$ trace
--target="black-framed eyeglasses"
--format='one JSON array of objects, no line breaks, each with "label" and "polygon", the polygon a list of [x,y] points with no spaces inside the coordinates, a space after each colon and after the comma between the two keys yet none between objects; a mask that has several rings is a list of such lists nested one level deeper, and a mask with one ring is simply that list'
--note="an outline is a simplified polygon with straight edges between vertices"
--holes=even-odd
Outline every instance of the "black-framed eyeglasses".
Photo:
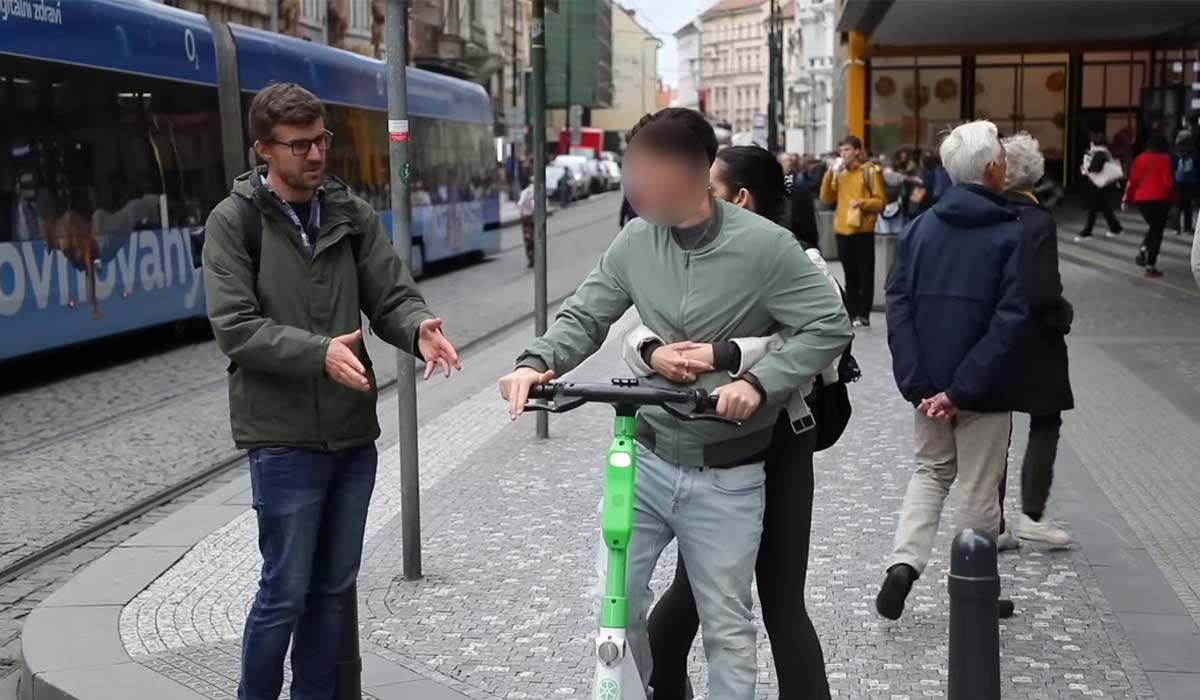
[{"label": "black-framed eyeglasses", "polygon": [[300,157],[307,156],[311,149],[315,145],[322,152],[328,151],[331,146],[333,136],[332,132],[326,130],[322,135],[314,139],[298,139],[290,141],[271,140],[269,143],[287,146],[289,147],[293,156]]}]

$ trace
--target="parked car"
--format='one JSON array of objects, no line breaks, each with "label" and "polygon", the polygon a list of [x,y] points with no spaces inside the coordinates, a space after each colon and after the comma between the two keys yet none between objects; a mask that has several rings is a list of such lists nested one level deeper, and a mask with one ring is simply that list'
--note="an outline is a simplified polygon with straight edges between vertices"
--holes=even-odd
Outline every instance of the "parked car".
[{"label": "parked car", "polygon": [[578,199],[586,197],[586,192],[582,181],[573,174],[570,168],[562,165],[547,165],[546,170],[546,189],[550,197],[564,206]]},{"label": "parked car", "polygon": [[554,159],[553,164],[558,165],[565,165],[571,168],[576,175],[581,175],[588,193],[596,194],[606,191],[609,186],[608,182],[609,176],[602,168],[599,161],[592,157],[580,155],[559,155]]},{"label": "parked car", "polygon": [[601,160],[600,164],[606,171],[608,176],[609,190],[620,190],[622,181],[620,168],[615,160]]}]

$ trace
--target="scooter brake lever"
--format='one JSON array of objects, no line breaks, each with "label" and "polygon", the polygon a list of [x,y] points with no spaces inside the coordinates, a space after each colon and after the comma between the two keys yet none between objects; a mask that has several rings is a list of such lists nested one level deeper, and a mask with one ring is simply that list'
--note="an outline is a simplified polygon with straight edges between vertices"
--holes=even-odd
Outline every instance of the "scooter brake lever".
[{"label": "scooter brake lever", "polygon": [[712,413],[703,413],[695,412],[695,406],[687,403],[678,404],[674,403],[665,403],[663,406],[664,410],[671,415],[681,420],[688,421],[708,421],[721,423],[734,426],[741,426],[743,422]]},{"label": "scooter brake lever", "polygon": [[564,413],[575,409],[587,402],[582,398],[570,398],[565,400],[545,401],[531,401],[526,403],[525,411],[538,411],[550,413]]}]

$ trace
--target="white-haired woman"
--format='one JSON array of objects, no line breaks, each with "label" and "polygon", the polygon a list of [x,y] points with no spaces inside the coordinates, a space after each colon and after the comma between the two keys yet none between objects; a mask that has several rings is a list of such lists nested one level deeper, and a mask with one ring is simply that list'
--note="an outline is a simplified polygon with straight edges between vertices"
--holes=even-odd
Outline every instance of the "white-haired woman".
[{"label": "white-haired woman", "polygon": [[[1030,414],[1030,430],[1021,473],[1021,501],[1023,514],[1014,532],[1020,539],[1062,547],[1072,541],[1069,534],[1051,524],[1046,514],[1046,504],[1052,482],[1063,412],[1074,407],[1069,377],[1067,348],[1064,337],[1069,332],[1073,316],[1072,306],[1063,296],[1058,260],[1056,224],[1049,211],[1040,204],[1033,190],[1044,174],[1044,160],[1038,141],[1024,131],[1002,140],[1007,167],[1005,196],[1018,210],[1021,222],[1031,245],[1030,314],[1016,345],[1011,366],[1022,368],[1010,378],[1013,411]],[[1003,506],[1003,483],[1000,500]]]}]

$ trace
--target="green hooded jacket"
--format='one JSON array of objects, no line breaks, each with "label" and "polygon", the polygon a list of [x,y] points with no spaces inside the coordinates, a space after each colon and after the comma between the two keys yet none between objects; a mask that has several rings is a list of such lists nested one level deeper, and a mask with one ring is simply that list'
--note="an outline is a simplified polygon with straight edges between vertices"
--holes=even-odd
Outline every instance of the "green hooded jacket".
[{"label": "green hooded jacket", "polygon": [[[214,208],[207,221],[202,260],[208,315],[219,347],[230,358],[229,397],[233,440],[240,449],[281,446],[336,450],[372,443],[380,434],[376,412],[377,382],[364,345],[356,352],[367,370],[371,392],[357,392],[336,382],[325,373],[325,353],[332,338],[359,330],[364,313],[376,335],[406,352],[415,353],[420,324],[432,316],[409,271],[393,250],[377,212],[339,180],[327,177],[321,209],[320,233],[311,254],[281,202],[263,185],[264,167],[235,178],[231,195]],[[262,219],[261,252],[257,280],[241,234],[235,195],[250,198]]]}]

